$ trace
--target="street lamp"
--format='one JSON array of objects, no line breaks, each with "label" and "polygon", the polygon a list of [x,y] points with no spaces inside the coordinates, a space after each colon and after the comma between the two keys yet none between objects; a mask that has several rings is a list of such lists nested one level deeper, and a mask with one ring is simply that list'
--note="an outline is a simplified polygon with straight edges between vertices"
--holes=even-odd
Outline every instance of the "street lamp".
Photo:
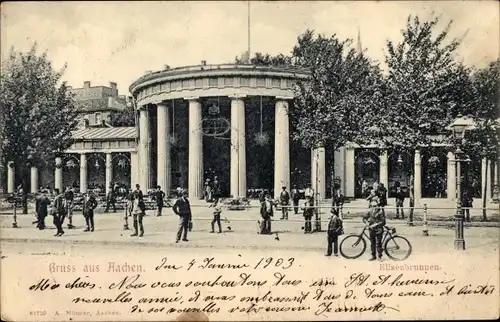
[{"label": "street lamp", "polygon": [[454,245],[456,250],[465,250],[464,229],[464,214],[461,205],[461,169],[460,162],[466,162],[468,158],[463,158],[464,153],[461,149],[462,142],[465,136],[466,131],[474,128],[474,122],[472,118],[460,116],[447,128],[452,131],[456,147],[455,155],[457,188],[457,208],[455,216],[456,224],[456,229]]}]

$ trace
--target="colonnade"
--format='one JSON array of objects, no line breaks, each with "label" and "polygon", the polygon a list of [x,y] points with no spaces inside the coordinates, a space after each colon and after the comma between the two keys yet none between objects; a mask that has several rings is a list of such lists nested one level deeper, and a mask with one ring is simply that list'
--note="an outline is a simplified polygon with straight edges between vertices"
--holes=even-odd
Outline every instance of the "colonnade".
[{"label": "colonnade", "polygon": [[[80,153],[80,173],[79,177],[80,181],[80,193],[87,193],[88,179],[87,153]],[[63,179],[64,174],[63,171],[63,158],[59,157],[55,157],[54,184],[54,188],[64,192]],[[113,159],[112,152],[105,153],[105,181],[106,193],[110,192],[109,191],[113,176],[113,170],[112,161]],[[15,168],[12,161],[8,163],[7,184],[7,193],[12,193],[16,191],[15,182]],[[36,167],[30,167],[30,193],[36,193],[39,188],[39,169]],[[130,160],[131,188],[137,181],[137,175],[134,174],[138,171],[137,152],[130,152],[131,156]]]},{"label": "colonnade", "polygon": [[[246,174],[246,151],[245,106],[244,95],[230,95],[231,105],[230,140],[231,144],[230,167],[230,194],[235,197],[241,197],[246,196],[247,189]],[[202,120],[202,105],[199,97],[187,97],[189,118],[188,159],[188,193],[191,198],[198,199],[203,197],[204,172],[203,165],[203,133],[201,128]],[[283,185],[290,189],[290,136],[288,110],[290,97],[276,97],[275,110],[275,141],[274,148],[275,152],[274,169],[274,191],[280,191]],[[157,184],[168,190],[171,186],[170,134],[169,106],[161,101],[157,106],[157,166]],[[140,158],[140,181],[141,187],[149,188],[150,181],[149,176],[151,164],[149,159],[151,148],[150,125],[148,108],[139,106],[139,121],[140,135],[138,151]],[[324,165],[324,152],[321,161]],[[326,187],[325,180],[320,184]],[[325,173],[322,171],[323,178]]]},{"label": "colonnade", "polygon": [[[355,148],[347,148],[345,151],[345,178],[346,182],[344,188],[346,196],[355,196]],[[456,200],[457,194],[456,160],[454,152],[447,152],[447,193],[448,199]],[[481,193],[484,193],[484,189],[486,184],[486,195],[490,198],[492,191],[492,187],[498,185],[498,163],[495,167],[494,182],[492,182],[490,170],[486,173],[486,169],[491,169],[491,161],[483,157],[481,167],[481,180],[482,184]],[[414,196],[416,200],[422,199],[422,169],[421,165],[422,155],[420,150],[414,150],[413,171]],[[389,172],[388,163],[389,159],[387,150],[382,150],[379,156],[379,170],[380,178],[379,182],[384,184],[385,188],[389,188]]]}]

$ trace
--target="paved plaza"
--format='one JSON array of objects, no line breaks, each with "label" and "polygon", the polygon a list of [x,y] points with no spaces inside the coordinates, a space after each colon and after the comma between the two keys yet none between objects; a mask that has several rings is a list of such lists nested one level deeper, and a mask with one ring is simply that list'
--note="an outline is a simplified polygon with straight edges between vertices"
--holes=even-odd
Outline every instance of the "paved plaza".
[{"label": "paved plaza", "polygon": [[[178,217],[168,208],[164,209],[163,216],[157,217],[154,211],[148,211],[144,220],[145,236],[141,238],[129,236],[133,230],[123,231],[124,218],[123,212],[111,213],[97,213],[95,220],[96,232],[84,232],[84,218],[79,212],[74,215],[73,223],[77,228],[72,230],[65,229],[66,233],[63,237],[54,237],[55,230],[52,225],[50,216],[45,220],[49,228],[40,232],[33,224],[34,215],[19,215],[17,220],[19,228],[12,228],[12,216],[0,216],[1,237],[2,242],[56,243],[100,245],[161,247],[192,248],[205,248],[224,249],[237,248],[288,250],[323,252],[326,245],[326,233],[303,234],[303,218],[301,214],[295,215],[291,214],[289,221],[279,220],[280,214],[275,214],[271,235],[258,235],[258,210],[254,208],[241,211],[223,211],[222,216],[223,234],[210,233],[211,209],[201,206],[193,206],[193,231],[188,235],[189,242],[175,244],[175,233],[178,227]],[[424,236],[422,224],[417,224],[410,228],[404,221],[389,219],[388,226],[396,227],[399,234],[408,238],[413,246],[413,254],[433,252],[448,252],[453,250],[454,232],[454,222],[437,225],[429,222],[429,236]],[[498,253],[499,235],[499,227],[473,227],[466,225],[465,233],[467,252],[477,252]],[[344,224],[346,234],[357,233],[363,228],[360,216],[352,214],[351,218],[347,214]],[[132,230],[132,218],[128,217],[129,225]],[[322,222],[323,231],[327,226],[327,222]],[[329,216],[324,216],[323,220],[327,221]]]}]

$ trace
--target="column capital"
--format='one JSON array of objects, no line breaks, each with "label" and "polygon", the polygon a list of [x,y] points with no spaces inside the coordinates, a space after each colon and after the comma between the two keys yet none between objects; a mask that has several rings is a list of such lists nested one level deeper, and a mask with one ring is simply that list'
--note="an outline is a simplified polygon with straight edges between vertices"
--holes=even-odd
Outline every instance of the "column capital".
[{"label": "column capital", "polygon": [[242,99],[247,97],[247,95],[243,94],[231,94],[227,96],[232,100],[235,100]]},{"label": "column capital", "polygon": [[184,97],[184,100],[190,101],[194,101],[198,102],[200,99],[200,97]]},{"label": "column capital", "polygon": [[278,101],[287,101],[295,99],[293,98],[295,97],[281,96],[277,96],[274,98]]},{"label": "column capital", "polygon": [[168,106],[166,102],[162,100],[162,101],[155,102],[154,104],[157,106],[166,106],[166,107]]}]

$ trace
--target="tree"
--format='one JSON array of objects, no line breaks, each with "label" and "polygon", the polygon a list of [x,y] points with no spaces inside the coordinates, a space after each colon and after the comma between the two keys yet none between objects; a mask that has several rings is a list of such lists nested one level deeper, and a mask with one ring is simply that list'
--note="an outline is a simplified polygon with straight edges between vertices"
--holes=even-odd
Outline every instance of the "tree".
[{"label": "tree", "polygon": [[[286,56],[282,54],[279,54],[275,56],[271,56],[270,54],[263,54],[259,52],[254,54],[254,57],[250,58],[250,64],[258,66],[288,67],[293,64],[291,56]],[[236,57],[235,62],[237,64],[242,64],[247,62],[246,57],[241,57],[243,58]]]},{"label": "tree", "polygon": [[0,81],[1,85],[0,106],[3,121],[0,127],[1,139],[1,148],[4,160],[13,161],[22,181],[24,194],[24,212],[27,212],[26,200],[29,170],[31,166],[39,166],[46,160],[51,160],[70,146],[71,142],[71,131],[77,127],[77,113],[65,82],[60,82],[65,67],[60,71],[55,71],[47,57],[46,52],[39,56],[36,54],[37,47],[35,43],[27,53],[17,52],[12,48],[8,58],[2,63]]},{"label": "tree", "polygon": [[[423,22],[417,17],[408,16],[406,28],[401,31],[403,40],[395,45],[392,40],[387,41],[385,60],[388,68],[386,79],[387,90],[382,107],[373,122],[368,128],[368,136],[380,145],[398,152],[411,151],[425,146],[429,147],[435,142],[446,142],[446,128],[459,113],[469,107],[470,99],[470,70],[455,60],[455,54],[460,43],[460,39],[447,40],[452,21],[443,30],[437,33],[436,28],[439,22],[439,17]],[[410,208],[414,203],[414,192],[413,179],[410,188]],[[413,213],[411,208],[410,213],[410,222]]]},{"label": "tree", "polygon": [[134,109],[132,105],[127,104],[126,108],[120,111],[115,111],[111,112],[109,116],[110,124],[111,126],[116,127],[124,127],[129,126],[127,127],[135,126],[135,121],[136,117]]},{"label": "tree", "polygon": [[[498,151],[500,131],[499,117],[500,87],[500,58],[489,64],[486,68],[477,70],[472,74],[471,83],[472,95],[470,95],[471,102],[468,109],[463,113],[472,116],[475,122],[475,129],[468,132],[464,140],[463,147],[464,151],[470,155],[478,156],[490,160],[494,160],[498,161]],[[487,198],[487,185],[483,182],[482,200],[483,216],[483,220],[487,220],[486,204]],[[486,178],[490,175],[488,171],[490,167],[486,167]]]},{"label": "tree", "polygon": [[338,150],[348,142],[354,142],[363,137],[364,129],[364,123],[372,118],[383,95],[383,77],[378,67],[366,56],[349,47],[351,40],[340,41],[336,35],[329,37],[314,34],[314,31],[308,30],[298,38],[298,43],[293,50],[293,62],[296,67],[306,69],[309,73],[309,78],[297,81],[296,94],[293,108],[289,112],[297,129],[294,133],[294,139],[300,141],[305,148],[325,147],[332,151]]},{"label": "tree", "polygon": [[469,100],[469,70],[453,58],[460,42],[458,38],[445,43],[451,26],[451,21],[444,30],[436,34],[435,30],[440,18],[435,18],[429,21],[421,22],[419,18],[409,16],[407,22],[407,26],[402,32],[403,40],[397,44],[387,40],[386,63],[389,71],[386,78],[388,91],[383,109],[370,129],[370,136],[383,145],[398,150],[413,150],[421,146],[428,146],[432,143],[442,140],[437,135],[445,132],[445,128],[449,125],[459,112],[468,108]]}]

